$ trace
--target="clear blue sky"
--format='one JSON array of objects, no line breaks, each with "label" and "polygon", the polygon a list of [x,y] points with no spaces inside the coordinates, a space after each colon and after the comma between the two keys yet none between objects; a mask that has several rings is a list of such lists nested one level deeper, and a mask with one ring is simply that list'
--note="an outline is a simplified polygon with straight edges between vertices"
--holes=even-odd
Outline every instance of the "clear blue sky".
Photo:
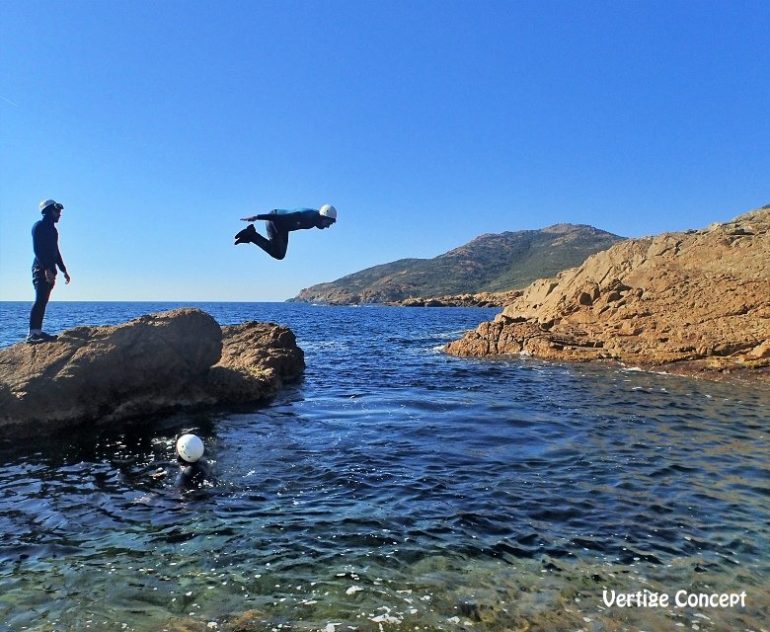
[{"label": "clear blue sky", "polygon": [[[53,300],[284,300],[307,286],[403,257],[433,257],[486,232],[539,228],[559,222],[587,223],[628,237],[705,226],[770,202],[770,2],[757,1],[377,1],[371,0],[200,2],[2,0],[0,12],[0,300],[32,300],[30,230],[40,199],[52,197],[66,204],[59,228],[61,249],[74,281],[56,288]],[[339,221],[332,229],[293,232],[286,260],[276,262],[252,245],[232,246],[242,216],[276,208],[317,207],[327,201],[338,207]]]}]

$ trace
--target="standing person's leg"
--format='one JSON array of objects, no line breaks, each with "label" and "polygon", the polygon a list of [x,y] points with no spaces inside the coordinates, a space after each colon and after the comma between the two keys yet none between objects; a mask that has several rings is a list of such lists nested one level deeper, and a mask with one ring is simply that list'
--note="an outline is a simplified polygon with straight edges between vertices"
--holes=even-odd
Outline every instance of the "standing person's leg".
[{"label": "standing person's leg", "polygon": [[46,281],[43,269],[36,268],[33,272],[33,284],[36,294],[35,301],[31,309],[30,316],[30,334],[39,334],[42,330],[42,324],[44,317],[46,308],[53,286]]}]

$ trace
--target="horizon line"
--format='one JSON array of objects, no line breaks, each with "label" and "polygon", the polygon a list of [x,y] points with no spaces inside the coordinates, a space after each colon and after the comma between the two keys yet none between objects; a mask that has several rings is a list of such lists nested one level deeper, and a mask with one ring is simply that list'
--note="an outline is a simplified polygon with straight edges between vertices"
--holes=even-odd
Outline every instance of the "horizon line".
[{"label": "horizon line", "polygon": [[[294,301],[293,299],[271,300],[245,300],[241,301],[237,300],[199,299],[189,300],[167,299],[129,299],[125,300],[109,299],[83,299],[79,300],[59,300],[51,301],[49,305],[65,303],[87,303],[91,302],[96,303],[273,303],[296,302],[304,303],[306,301]],[[5,303],[34,303],[34,299],[0,299],[0,304]]]}]

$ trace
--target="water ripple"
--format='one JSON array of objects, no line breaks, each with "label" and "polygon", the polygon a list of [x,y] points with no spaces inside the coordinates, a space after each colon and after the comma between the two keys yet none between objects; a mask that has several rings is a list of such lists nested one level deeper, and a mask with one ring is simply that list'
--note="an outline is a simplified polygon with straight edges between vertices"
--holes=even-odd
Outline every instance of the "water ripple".
[{"label": "water ripple", "polygon": [[[36,441],[0,443],[0,618],[14,629],[116,629],[157,630],[191,620],[201,625],[255,612],[254,630],[290,624],[296,629],[323,629],[335,622],[367,630],[400,623],[425,629],[580,629],[589,617],[598,629],[617,630],[612,611],[600,612],[602,587],[669,590],[707,585],[718,591],[749,590],[753,599],[745,611],[708,611],[713,629],[756,628],[770,617],[764,586],[770,583],[770,472],[767,430],[770,392],[670,377],[584,366],[564,366],[527,359],[491,362],[451,358],[432,351],[437,344],[494,313],[488,310],[333,309],[319,321],[317,309],[305,305],[207,305],[222,323],[254,318],[291,324],[307,354],[308,371],[303,382],[252,414],[176,416],[153,429],[93,430]],[[180,487],[173,455],[174,437],[184,429],[202,435],[213,472],[201,487]],[[146,306],[115,304],[99,310],[86,303],[71,312],[53,303],[51,317],[63,325],[73,321],[118,322],[148,310]],[[628,625],[644,629],[670,629],[671,622],[708,627],[695,613],[624,612]],[[0,318],[16,327],[22,305],[9,317],[6,303]]]}]

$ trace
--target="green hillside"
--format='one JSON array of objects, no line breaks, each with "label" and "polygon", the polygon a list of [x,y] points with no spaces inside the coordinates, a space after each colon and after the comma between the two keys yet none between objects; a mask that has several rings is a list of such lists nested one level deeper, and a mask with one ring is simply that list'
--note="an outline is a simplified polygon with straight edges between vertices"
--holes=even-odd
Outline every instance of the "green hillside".
[{"label": "green hillside", "polygon": [[591,254],[606,249],[623,238],[587,225],[558,224],[544,229],[481,235],[468,243],[432,259],[405,259],[365,269],[331,282],[315,285],[301,291],[295,300],[336,304],[369,303],[396,301],[411,297],[427,297],[454,294],[509,290],[524,287],[537,278],[550,277],[565,269],[579,265]]}]

